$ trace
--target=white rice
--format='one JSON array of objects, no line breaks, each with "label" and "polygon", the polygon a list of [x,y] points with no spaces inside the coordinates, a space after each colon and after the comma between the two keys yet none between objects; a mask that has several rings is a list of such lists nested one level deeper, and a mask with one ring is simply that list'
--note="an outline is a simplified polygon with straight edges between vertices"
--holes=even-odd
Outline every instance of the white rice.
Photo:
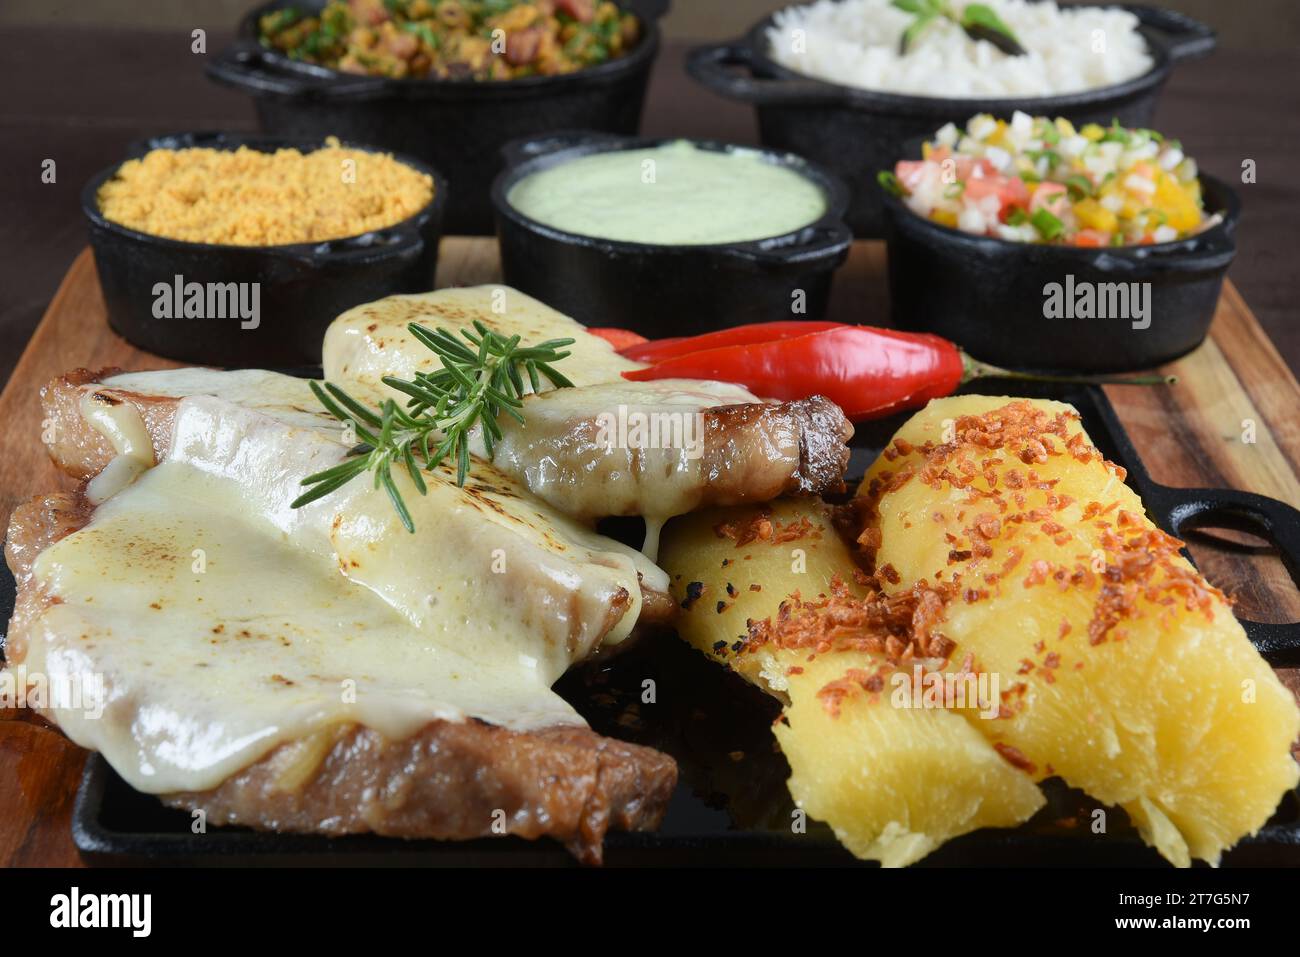
[{"label": "white rice", "polygon": [[[906,55],[898,54],[900,36],[915,17],[893,7],[889,0],[818,0],[810,5],[791,7],[778,12],[768,34],[772,59],[791,70],[835,83],[873,90],[952,98],[986,98],[1051,96],[1121,83],[1149,71],[1153,62],[1135,16],[1123,10],[1090,7],[1061,9],[1052,1],[982,0],[999,14],[1029,54],[1009,57],[985,41],[972,41],[959,26],[942,17],[931,24]],[[959,12],[965,4],[955,0],[952,5]]]}]

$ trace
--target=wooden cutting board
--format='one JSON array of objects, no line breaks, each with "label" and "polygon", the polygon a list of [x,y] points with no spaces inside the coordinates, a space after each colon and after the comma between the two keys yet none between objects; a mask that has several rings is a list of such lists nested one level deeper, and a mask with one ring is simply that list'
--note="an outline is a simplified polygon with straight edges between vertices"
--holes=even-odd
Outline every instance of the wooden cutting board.
[{"label": "wooden cutting board", "polygon": [[[1180,379],[1174,388],[1107,387],[1108,394],[1150,474],[1157,482],[1178,487],[1225,487],[1260,493],[1300,506],[1300,387],[1230,281],[1219,303],[1210,339],[1192,354],[1165,368]],[[87,249],[75,260],[0,397],[0,517],[6,521],[13,506],[38,493],[72,486],[48,461],[41,443],[40,386],[76,367],[138,370],[176,367],[176,363],[135,349],[108,329],[91,253]],[[10,712],[16,720],[0,721],[0,866],[73,866],[81,864],[69,832],[72,804],[85,753],[54,732]],[[1300,595],[1271,546],[1234,533],[1199,532],[1188,544],[1205,574],[1237,599],[1241,615],[1261,621],[1300,621]],[[883,243],[856,242],[847,264],[837,273],[829,318],[840,321],[883,324],[887,315]],[[441,245],[437,287],[501,281],[496,243],[492,238],[448,237]]]}]

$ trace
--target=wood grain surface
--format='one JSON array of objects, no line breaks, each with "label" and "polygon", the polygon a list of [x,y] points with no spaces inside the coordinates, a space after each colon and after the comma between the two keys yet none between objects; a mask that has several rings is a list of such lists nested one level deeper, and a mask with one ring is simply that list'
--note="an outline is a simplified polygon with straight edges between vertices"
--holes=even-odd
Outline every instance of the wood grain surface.
[{"label": "wood grain surface", "polygon": [[[1300,387],[1234,287],[1226,285],[1210,338],[1198,351],[1167,367],[1180,381],[1172,388],[1108,387],[1108,393],[1145,465],[1157,481],[1179,487],[1229,487],[1263,494],[1300,505]],[[91,256],[87,249],[75,260],[0,397],[0,518],[30,496],[72,485],[47,460],[40,438],[39,388],[47,381],[73,368],[157,369],[178,365],[135,349],[108,329]],[[70,835],[70,810],[85,754],[54,731],[12,712],[0,712],[0,865],[74,865],[80,862]],[[1242,615],[1264,621],[1300,621],[1300,595],[1270,545],[1236,533],[1201,532],[1188,544],[1205,574],[1237,599]],[[859,242],[836,278],[830,318],[850,322],[881,322],[884,313],[883,246],[876,242]],[[437,287],[500,281],[495,240],[452,236],[442,242]],[[1283,676],[1294,689],[1300,684],[1294,672]]]}]

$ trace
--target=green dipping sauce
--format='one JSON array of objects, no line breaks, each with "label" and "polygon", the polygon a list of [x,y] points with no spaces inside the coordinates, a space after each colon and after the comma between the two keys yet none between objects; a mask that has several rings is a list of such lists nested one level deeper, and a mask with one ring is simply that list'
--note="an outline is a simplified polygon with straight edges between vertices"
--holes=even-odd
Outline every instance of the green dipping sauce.
[{"label": "green dipping sauce", "polygon": [[826,199],[821,187],[798,173],[764,160],[757,150],[737,149],[721,152],[700,149],[684,140],[652,148],[602,152],[579,157],[524,177],[511,188],[506,199],[520,213],[553,228],[588,237],[661,245],[691,245],[742,242],[772,237],[795,231],[819,219],[826,212]]}]

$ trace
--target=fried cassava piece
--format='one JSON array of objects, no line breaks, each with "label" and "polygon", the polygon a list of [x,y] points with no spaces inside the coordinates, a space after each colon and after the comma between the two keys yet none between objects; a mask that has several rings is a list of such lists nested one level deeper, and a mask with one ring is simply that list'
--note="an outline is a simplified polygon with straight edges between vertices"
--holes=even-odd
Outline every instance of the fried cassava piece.
[{"label": "fried cassava piece", "polygon": [[1030,775],[1006,762],[962,715],[940,708],[891,707],[893,675],[912,676],[912,660],[893,657],[911,632],[913,618],[922,621],[934,602],[928,590],[885,600],[856,577],[849,550],[833,529],[827,509],[816,499],[781,501],[772,506],[720,509],[675,519],[664,531],[659,559],[672,578],[671,591],[683,607],[678,632],[698,650],[731,667],[787,704],[774,730],[793,771],[789,788],[802,810],[829,823],[842,843],[856,855],[892,866],[910,865],[951,838],[982,827],[1012,826],[1030,817],[1044,802]]},{"label": "fried cassava piece", "polygon": [[[1032,782],[1056,775],[1106,805],[1124,807],[1146,841],[1173,863],[1217,862],[1222,852],[1263,825],[1298,777],[1290,746],[1300,732],[1297,704],[1248,641],[1227,600],[1179,554],[1180,543],[1151,524],[1120,470],[1095,451],[1071,407],[1058,403],[963,395],[935,401],[904,425],[840,517],[842,543],[820,505],[781,503],[772,511],[735,509],[679,519],[666,530],[662,558],[676,596],[689,603],[681,629],[687,640],[789,702],[776,732],[792,766],[791,792],[811,815],[827,820],[853,853],[889,864],[909,864],[949,838],[978,827],[1015,825],[1042,804]],[[899,696],[900,675],[948,675],[947,691],[934,697]]]}]

